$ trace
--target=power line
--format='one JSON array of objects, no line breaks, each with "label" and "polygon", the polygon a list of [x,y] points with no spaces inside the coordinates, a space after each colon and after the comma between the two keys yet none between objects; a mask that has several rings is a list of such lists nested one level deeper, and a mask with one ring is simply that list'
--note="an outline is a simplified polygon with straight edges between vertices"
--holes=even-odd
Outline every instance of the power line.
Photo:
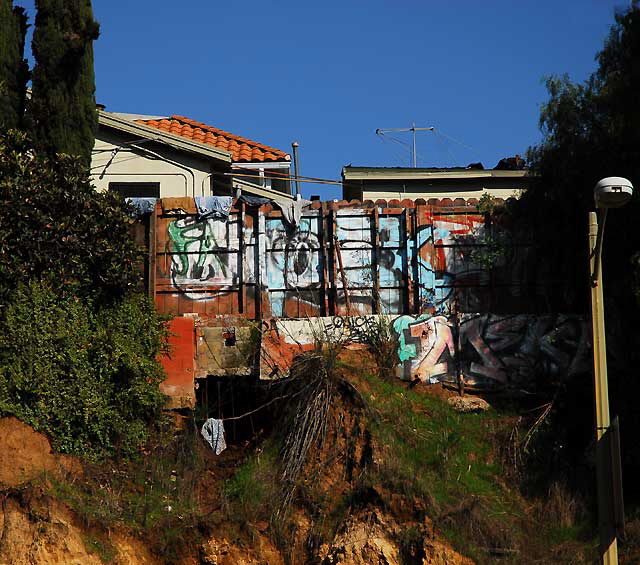
[{"label": "power line", "polygon": [[[277,178],[284,180],[297,180],[300,182],[305,182],[315,184],[320,184],[343,185],[343,182],[339,181],[330,180],[315,178],[309,178],[290,176],[278,176]],[[220,173],[225,176],[236,177],[243,177],[255,179],[257,175],[245,174],[229,173]],[[215,175],[217,173],[210,173]]]}]

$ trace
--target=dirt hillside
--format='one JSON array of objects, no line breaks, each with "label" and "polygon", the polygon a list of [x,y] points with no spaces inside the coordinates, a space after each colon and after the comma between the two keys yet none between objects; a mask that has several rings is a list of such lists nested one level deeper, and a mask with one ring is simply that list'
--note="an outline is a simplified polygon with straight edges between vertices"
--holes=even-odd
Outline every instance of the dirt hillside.
[{"label": "dirt hillside", "polygon": [[[92,521],[57,495],[59,484],[79,486],[92,479],[94,468],[83,464],[76,458],[55,454],[47,437],[14,418],[0,419],[0,487],[2,491],[2,510],[0,514],[0,565],[97,565],[104,563],[135,565],[159,565],[165,563],[177,563],[181,565],[273,565],[297,563],[400,565],[404,563],[439,565],[467,565],[473,562],[454,551],[444,540],[439,539],[428,520],[410,520],[413,527],[425,541],[404,547],[398,542],[406,525],[407,513],[415,513],[409,502],[396,500],[395,505],[383,510],[375,503],[382,492],[371,494],[375,504],[357,504],[358,510],[346,512],[338,527],[320,537],[316,535],[320,522],[317,513],[304,507],[296,507],[290,516],[291,544],[288,548],[278,547],[269,533],[273,526],[267,520],[230,520],[222,492],[224,483],[248,454],[233,446],[221,457],[216,457],[202,445],[198,445],[204,464],[196,484],[197,499],[210,520],[200,525],[201,535],[179,541],[170,556],[160,554],[149,540],[149,533],[135,532],[128,524],[116,523],[109,530]],[[335,505],[372,458],[372,445],[359,411],[347,412],[334,410],[325,447],[314,455],[307,468],[308,473],[316,470],[304,488],[318,486],[329,495],[328,506]],[[105,481],[104,496],[114,491]],[[336,450],[346,455],[336,462]]]}]

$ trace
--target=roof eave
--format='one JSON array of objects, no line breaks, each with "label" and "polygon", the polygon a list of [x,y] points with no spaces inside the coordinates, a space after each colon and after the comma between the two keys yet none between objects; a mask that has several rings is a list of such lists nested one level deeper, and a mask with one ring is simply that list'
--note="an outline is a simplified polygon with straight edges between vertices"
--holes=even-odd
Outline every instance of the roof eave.
[{"label": "roof eave", "polygon": [[232,177],[232,184],[234,188],[239,188],[251,194],[272,199],[294,200],[294,196],[293,195],[265,188],[240,178]]},{"label": "roof eave", "polygon": [[165,144],[174,148],[210,158],[226,163],[232,163],[232,153],[228,151],[220,149],[194,141],[138,123],[119,117],[99,109],[98,114],[98,121],[100,126],[108,127],[114,129],[133,135],[159,142]]},{"label": "roof eave", "polygon": [[483,178],[522,178],[530,175],[528,169],[518,170],[499,170],[491,169],[479,170],[473,169],[467,170],[445,171],[431,171],[416,169],[391,170],[380,168],[356,167],[343,167],[342,172],[342,179],[351,181],[360,180],[413,180],[446,179],[466,178],[470,179]]}]

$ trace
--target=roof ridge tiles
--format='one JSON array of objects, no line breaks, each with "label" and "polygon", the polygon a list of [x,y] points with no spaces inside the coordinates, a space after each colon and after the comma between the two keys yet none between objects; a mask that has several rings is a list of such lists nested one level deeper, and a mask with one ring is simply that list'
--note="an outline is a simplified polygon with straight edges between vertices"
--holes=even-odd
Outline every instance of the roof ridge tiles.
[{"label": "roof ridge tiles", "polygon": [[187,117],[175,114],[166,118],[156,119],[137,119],[135,122],[204,144],[214,146],[231,152],[233,161],[251,162],[278,161],[282,160],[290,161],[291,157],[288,153],[278,149],[231,133]]},{"label": "roof ridge tiles", "polygon": [[226,131],[193,119],[178,115],[173,115],[169,118],[184,122],[189,125],[220,134],[220,135],[227,136],[237,141],[243,142],[250,145],[273,152],[288,155],[286,152],[273,147]]}]

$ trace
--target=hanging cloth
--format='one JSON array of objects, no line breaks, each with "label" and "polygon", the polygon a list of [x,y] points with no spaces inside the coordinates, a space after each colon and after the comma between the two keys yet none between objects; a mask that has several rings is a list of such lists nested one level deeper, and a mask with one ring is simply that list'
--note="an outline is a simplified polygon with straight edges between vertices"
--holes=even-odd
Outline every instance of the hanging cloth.
[{"label": "hanging cloth", "polygon": [[219,455],[222,451],[226,449],[226,444],[224,436],[224,425],[222,419],[209,418],[204,424],[201,430],[201,433],[204,438],[210,445],[216,455]]},{"label": "hanging cloth", "polygon": [[141,216],[153,213],[156,205],[157,198],[147,197],[129,197],[124,199],[128,204],[132,206],[132,216]]},{"label": "hanging cloth", "polygon": [[296,227],[300,222],[302,215],[303,209],[311,204],[311,201],[303,199],[297,199],[293,200],[274,200],[272,203],[279,207],[282,212],[284,220],[292,227]]},{"label": "hanging cloth", "polygon": [[195,203],[198,214],[200,218],[221,218],[225,220],[229,217],[232,204],[232,197],[228,196],[207,196],[205,197],[195,197]]}]

